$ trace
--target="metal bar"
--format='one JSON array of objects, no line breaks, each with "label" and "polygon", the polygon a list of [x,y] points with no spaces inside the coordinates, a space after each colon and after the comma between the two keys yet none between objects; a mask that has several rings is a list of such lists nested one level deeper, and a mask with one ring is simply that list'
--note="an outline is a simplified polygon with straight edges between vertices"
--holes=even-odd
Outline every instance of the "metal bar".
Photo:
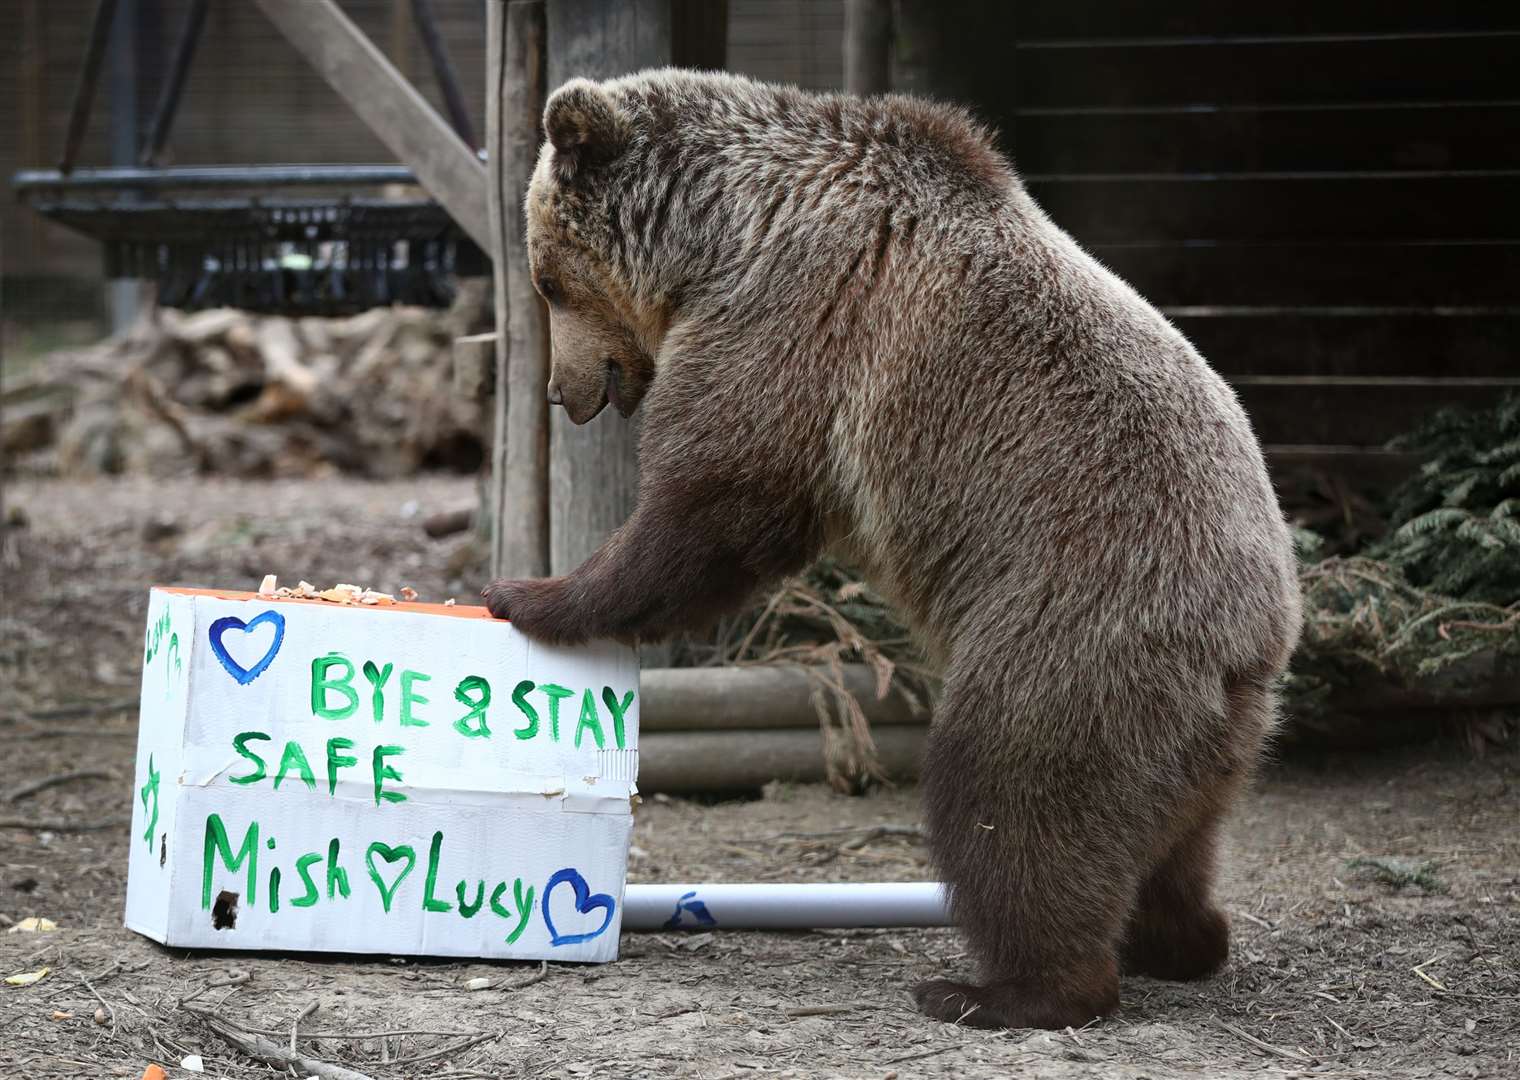
[{"label": "metal bar", "polygon": [[86,54],[74,95],[64,148],[59,165],[59,172],[66,173],[71,171],[88,125],[96,88],[115,16],[117,0],[99,0],[91,28]]},{"label": "metal bar", "polygon": [[254,0],[260,9],[389,149],[414,170],[420,183],[437,199],[476,243],[489,249],[491,238],[487,207],[487,178],[484,164],[394,66],[332,0]]},{"label": "metal bar", "polygon": [[150,133],[142,149],[139,160],[142,165],[148,166],[157,160],[165,145],[173,122],[209,7],[209,0],[192,0],[176,44],[171,66],[152,119]]},{"label": "metal bar", "polygon": [[444,40],[438,28],[435,10],[431,0],[411,0],[414,18],[419,35],[427,51],[454,130],[471,148],[478,149],[480,144],[475,138],[469,113],[462,94],[459,82]]},{"label": "metal bar", "polygon": [[67,174],[54,170],[23,170],[12,175],[12,187],[21,192],[42,189],[65,191],[124,188],[155,190],[184,187],[197,188],[298,186],[351,186],[405,184],[414,185],[420,182],[405,165],[379,164],[347,165],[201,166],[150,169],[133,167],[80,169]]}]

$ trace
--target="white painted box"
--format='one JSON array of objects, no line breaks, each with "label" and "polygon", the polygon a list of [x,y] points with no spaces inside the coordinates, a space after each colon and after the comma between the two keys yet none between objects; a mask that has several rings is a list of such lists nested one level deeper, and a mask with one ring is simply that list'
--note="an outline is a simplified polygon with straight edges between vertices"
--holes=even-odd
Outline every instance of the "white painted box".
[{"label": "white painted box", "polygon": [[250,593],[154,588],[149,599],[125,925],[155,940],[174,946],[605,962],[616,959],[637,771],[638,671],[634,651],[612,643],[562,650],[533,642],[479,608],[406,603],[380,607],[261,597]]}]

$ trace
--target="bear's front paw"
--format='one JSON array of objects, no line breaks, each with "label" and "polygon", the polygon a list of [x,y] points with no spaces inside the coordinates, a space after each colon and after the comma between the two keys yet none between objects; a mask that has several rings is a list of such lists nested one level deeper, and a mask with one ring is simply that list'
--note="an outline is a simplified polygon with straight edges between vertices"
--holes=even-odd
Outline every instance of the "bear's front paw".
[{"label": "bear's front paw", "polygon": [[533,638],[552,644],[578,644],[586,640],[588,633],[570,603],[565,577],[540,579],[498,580],[488,585],[481,593],[492,616],[510,621],[517,629]]}]

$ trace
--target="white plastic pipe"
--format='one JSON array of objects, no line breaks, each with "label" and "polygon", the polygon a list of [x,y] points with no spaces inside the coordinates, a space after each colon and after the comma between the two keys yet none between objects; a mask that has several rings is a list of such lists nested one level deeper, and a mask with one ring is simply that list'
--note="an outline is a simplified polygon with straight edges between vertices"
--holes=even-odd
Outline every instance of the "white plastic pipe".
[{"label": "white plastic pipe", "polygon": [[834,883],[628,884],[624,892],[623,930],[799,929],[949,926],[951,922],[943,886],[936,882],[889,882],[885,883]]}]

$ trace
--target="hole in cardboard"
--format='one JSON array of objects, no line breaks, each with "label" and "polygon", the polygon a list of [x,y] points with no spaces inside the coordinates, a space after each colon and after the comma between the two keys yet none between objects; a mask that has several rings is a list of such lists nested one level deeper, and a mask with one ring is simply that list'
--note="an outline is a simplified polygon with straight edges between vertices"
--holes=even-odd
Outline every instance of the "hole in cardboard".
[{"label": "hole in cardboard", "polygon": [[162,867],[166,864],[167,852],[167,834],[163,833],[161,836],[159,866]]},{"label": "hole in cardboard", "polygon": [[239,894],[224,890],[217,897],[212,908],[212,920],[213,928],[218,930],[235,928]]}]

